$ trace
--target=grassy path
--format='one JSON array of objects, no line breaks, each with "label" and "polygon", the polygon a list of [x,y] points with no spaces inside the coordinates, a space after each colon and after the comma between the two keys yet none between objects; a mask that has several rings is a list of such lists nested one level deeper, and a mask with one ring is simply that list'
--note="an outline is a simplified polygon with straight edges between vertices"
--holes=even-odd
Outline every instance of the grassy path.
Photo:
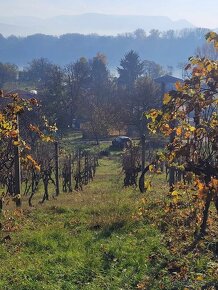
[{"label": "grassy path", "polygon": [[24,204],[23,211],[13,210],[5,211],[1,218],[3,227],[0,232],[0,241],[8,235],[8,239],[0,244],[0,290],[81,290],[119,290],[142,289],[146,290],[171,289],[192,289],[196,290],[207,289],[214,290],[218,279],[218,266],[216,253],[217,233],[215,223],[211,223],[210,234],[192,251],[184,252],[192,241],[195,224],[185,226],[187,216],[185,207],[183,211],[178,207],[171,210],[172,198],[166,194],[168,189],[166,184],[164,175],[158,175],[153,181],[153,188],[142,196],[136,188],[122,188],[123,178],[119,164],[114,157],[101,159],[94,181],[85,187],[83,191],[65,194],[61,193],[57,200],[50,200],[41,206],[37,202],[40,196],[33,201],[36,207],[31,209]]},{"label": "grassy path", "polygon": [[[21,213],[15,211],[13,215],[14,231],[9,233],[11,239],[0,245],[0,258],[2,262],[0,268],[0,289],[33,290],[86,289],[136,289],[139,281],[145,281],[152,272],[152,267],[149,266],[148,257],[157,252],[165,250],[161,244],[160,236],[154,226],[150,226],[134,219],[134,215],[137,208],[137,200],[140,194],[133,189],[122,189],[122,176],[119,164],[109,159],[102,159],[94,181],[84,188],[83,192],[74,192],[70,194],[62,194],[58,200],[52,200],[42,206],[37,206],[34,210],[26,209]],[[7,212],[3,222],[8,222]]]}]

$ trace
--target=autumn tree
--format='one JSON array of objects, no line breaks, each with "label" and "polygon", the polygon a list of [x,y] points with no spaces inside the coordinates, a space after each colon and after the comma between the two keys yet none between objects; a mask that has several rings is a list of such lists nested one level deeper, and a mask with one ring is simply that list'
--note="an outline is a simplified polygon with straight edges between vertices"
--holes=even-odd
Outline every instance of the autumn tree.
[{"label": "autumn tree", "polygon": [[143,61],[144,67],[144,73],[146,76],[151,78],[154,79],[161,76],[165,73],[162,67],[158,64],[153,61],[145,60]]},{"label": "autumn tree", "polygon": [[135,86],[135,90],[134,97],[132,101],[132,121],[138,129],[140,133],[140,136],[145,133],[146,129],[144,115],[143,117],[143,112],[148,110],[154,107],[158,107],[160,100],[159,101],[160,91],[159,86],[149,77],[141,77],[136,81]]},{"label": "autumn tree", "polygon": [[[202,207],[202,222],[200,228],[200,236],[205,234],[210,205],[213,200],[218,212],[218,158],[217,154],[218,144],[218,104],[217,100],[218,88],[218,62],[205,57],[191,57],[186,68],[189,73],[190,77],[184,80],[184,83],[176,83],[176,89],[166,93],[163,99],[163,106],[161,110],[152,109],[146,116],[151,120],[148,126],[151,132],[155,133],[159,132],[170,139],[165,152],[161,155],[166,159],[170,167],[183,166],[184,172],[192,172],[196,177],[196,185],[199,189],[198,194],[198,199]],[[215,48],[218,49],[218,34],[211,32],[206,35],[207,40],[213,43]]]},{"label": "autumn tree", "polygon": [[111,121],[112,123],[111,117],[112,117],[110,113],[111,109],[110,104],[106,103],[108,102],[103,102],[99,103],[97,99],[94,97],[92,97],[87,99],[87,103],[85,108],[84,106],[85,114],[87,117],[86,127],[85,130],[89,137],[91,137],[95,139],[97,145],[99,145],[99,139],[102,137],[106,137],[108,134],[111,127]]},{"label": "autumn tree", "polygon": [[62,122],[62,117],[65,111],[63,99],[64,99],[64,76],[63,69],[58,65],[54,64],[47,59],[43,58],[33,59],[25,69],[22,73],[22,81],[37,90],[38,96],[42,104],[42,109],[45,113],[49,112],[48,117],[53,122],[57,122],[59,126]]},{"label": "autumn tree", "polygon": [[72,127],[73,121],[77,116],[79,107],[81,103],[81,99],[85,96],[89,86],[91,69],[90,65],[86,58],[83,57],[76,61],[76,62],[68,64],[65,68],[64,71],[64,77],[66,84],[65,91],[66,89],[66,95],[64,101],[66,112],[69,114],[68,119],[68,123],[70,127]]},{"label": "autumn tree", "polygon": [[91,86],[94,91],[95,94],[101,94],[101,92],[102,88],[107,85],[108,80],[109,76],[109,71],[107,67],[107,61],[106,56],[100,53],[99,53],[90,61],[91,71],[90,75],[91,81]]},{"label": "autumn tree", "polygon": [[22,78],[25,82],[26,81],[33,83],[37,88],[41,89],[45,87],[47,82],[49,78],[49,74],[52,66],[52,64],[48,59],[44,58],[40,58],[38,59],[34,59],[29,63],[27,67],[25,67],[23,71]]},{"label": "autumn tree", "polygon": [[205,43],[201,46],[197,47],[197,49],[195,51],[195,55],[198,57],[202,58],[204,57],[209,58],[213,60],[218,60],[218,52],[212,43],[207,43],[207,42]]},{"label": "autumn tree", "polygon": [[18,67],[16,65],[8,63],[1,63],[0,61],[0,88],[4,88],[3,87],[6,82],[9,82],[16,81],[16,80],[18,76]]}]

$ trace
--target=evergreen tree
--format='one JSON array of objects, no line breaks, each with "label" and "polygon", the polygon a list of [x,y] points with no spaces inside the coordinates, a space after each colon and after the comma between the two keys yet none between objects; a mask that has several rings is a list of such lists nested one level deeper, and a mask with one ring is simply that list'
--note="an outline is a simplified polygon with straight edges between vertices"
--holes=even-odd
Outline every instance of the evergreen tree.
[{"label": "evergreen tree", "polygon": [[120,62],[120,67],[117,68],[119,74],[118,83],[127,87],[133,87],[134,83],[137,79],[138,77],[142,76],[142,75],[144,71],[144,65],[139,56],[135,51],[132,50],[128,52]]}]

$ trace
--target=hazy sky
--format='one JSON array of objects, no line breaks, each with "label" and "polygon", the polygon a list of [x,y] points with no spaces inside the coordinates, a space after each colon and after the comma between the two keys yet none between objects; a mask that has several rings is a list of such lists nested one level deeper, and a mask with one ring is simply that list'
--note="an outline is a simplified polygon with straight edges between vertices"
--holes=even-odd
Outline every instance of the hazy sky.
[{"label": "hazy sky", "polygon": [[112,14],[124,14],[157,15],[167,16],[174,20],[185,19],[191,22],[196,26],[212,28],[218,27],[218,0],[0,0],[0,16],[14,16],[23,15],[36,16],[44,18],[60,15],[79,14],[92,12]]}]

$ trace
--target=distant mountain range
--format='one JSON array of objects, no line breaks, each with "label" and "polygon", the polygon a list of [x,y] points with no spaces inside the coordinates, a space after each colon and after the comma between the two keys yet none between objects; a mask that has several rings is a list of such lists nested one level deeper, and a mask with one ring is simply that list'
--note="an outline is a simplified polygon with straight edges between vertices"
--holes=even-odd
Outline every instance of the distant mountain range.
[{"label": "distant mountain range", "polygon": [[87,34],[96,33],[102,35],[115,35],[127,32],[132,32],[137,29],[140,28],[148,32],[152,29],[157,29],[161,31],[174,30],[179,30],[185,28],[194,28],[194,25],[184,19],[176,21],[174,21],[167,17],[163,16],[154,16],[132,15],[108,15],[104,14],[88,13],[89,14],[73,15],[67,15],[57,16],[52,18],[44,19],[37,17],[24,16],[14,17],[0,17],[0,33],[5,36],[13,35],[20,36],[24,36],[39,33],[54,35],[59,35],[69,33],[76,33]]}]

